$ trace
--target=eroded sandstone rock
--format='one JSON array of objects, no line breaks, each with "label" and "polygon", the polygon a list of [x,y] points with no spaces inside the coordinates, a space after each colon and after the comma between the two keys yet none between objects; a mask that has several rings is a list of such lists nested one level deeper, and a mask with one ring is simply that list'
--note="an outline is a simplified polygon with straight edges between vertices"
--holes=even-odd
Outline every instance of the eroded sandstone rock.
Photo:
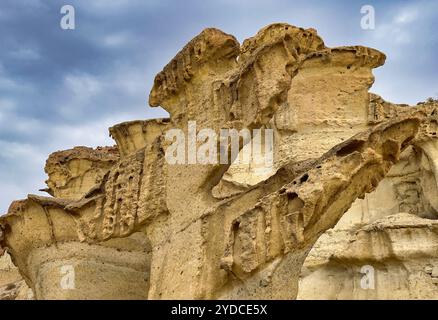
[{"label": "eroded sandstone rock", "polygon": [[119,157],[118,149],[113,147],[108,147],[93,149],[85,147],[77,147],[73,149],[56,152],[50,155],[46,163],[45,170],[49,178],[46,182],[48,189],[44,189],[55,198],[78,200],[95,185],[101,182],[105,175],[116,162]]},{"label": "eroded sandstone rock", "polygon": [[[421,146],[428,160],[422,173],[425,184],[435,176],[435,160],[436,113],[434,107],[427,105],[409,109],[387,105],[367,92],[373,82],[372,69],[383,64],[386,57],[377,50],[358,46],[327,48],[314,29],[304,29],[284,24],[274,24],[264,28],[240,45],[234,37],[216,29],[206,29],[187,44],[156,77],[149,99],[150,106],[160,106],[169,112],[170,118],[122,123],[111,128],[110,133],[117,143],[117,148],[75,149],[51,155],[47,166],[49,191],[54,197],[29,196],[24,200],[13,203],[7,215],[0,218],[1,229],[4,234],[0,243],[9,250],[14,262],[37,298],[186,299],[294,299],[297,295],[301,267],[317,239],[328,229],[333,227],[356,200],[375,190],[410,146]],[[232,165],[233,158],[228,163],[204,164],[189,159],[184,163],[169,163],[165,157],[168,129],[178,129],[197,147],[202,142],[190,139],[191,129],[189,123],[195,121],[198,129],[207,128],[218,134],[221,129],[271,128],[275,130],[275,166],[262,169],[263,175],[254,174],[254,166]],[[430,209],[435,208],[434,195],[424,195]],[[66,273],[74,273],[74,287]]]},{"label": "eroded sandstone rock", "polygon": [[143,232],[137,232],[123,239],[115,239],[93,244],[81,242],[73,213],[62,209],[69,202],[42,197],[30,195],[28,199],[13,203],[7,215],[2,217],[5,234],[3,245],[8,247],[14,263],[19,269],[21,274],[38,299],[146,299],[149,284],[150,246]]},{"label": "eroded sandstone rock", "polygon": [[33,293],[29,287],[26,284],[20,275],[18,270],[13,264],[8,254],[4,254],[0,259],[0,300],[29,300],[33,298]]},{"label": "eroded sandstone rock", "polygon": [[[303,271],[298,299],[436,299],[438,295],[437,250],[437,221],[426,219],[407,213],[398,213],[375,221],[355,231],[351,230],[336,231],[318,241],[320,243],[313,254],[311,253]],[[372,268],[372,287],[361,283],[366,275],[363,271],[364,266]],[[321,260],[320,255],[328,258]]]},{"label": "eroded sandstone rock", "polygon": [[[326,232],[318,241],[306,260],[301,274],[299,299],[433,299],[437,297],[436,281],[431,271],[436,265],[436,255],[433,250],[436,233],[434,225],[437,218],[437,194],[436,155],[437,141],[429,138],[436,136],[433,113],[437,105],[432,103],[410,107],[393,105],[376,96],[372,96],[370,107],[371,115],[369,120],[376,121],[390,117],[396,109],[398,114],[410,112],[414,109],[425,109],[432,115],[430,123],[422,127],[423,136],[401,155],[400,160],[390,171],[374,192],[367,194],[363,200],[358,199],[337,224],[335,228]],[[373,288],[364,287],[361,283],[366,275],[360,271],[365,265],[373,269]],[[378,109],[378,117],[374,117]]]}]

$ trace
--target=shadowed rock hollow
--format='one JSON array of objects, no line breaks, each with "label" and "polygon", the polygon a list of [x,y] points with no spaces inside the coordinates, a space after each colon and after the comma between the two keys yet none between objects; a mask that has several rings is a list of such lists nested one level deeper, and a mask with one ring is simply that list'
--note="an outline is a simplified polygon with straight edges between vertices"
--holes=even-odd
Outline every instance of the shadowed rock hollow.
[{"label": "shadowed rock hollow", "polygon": [[[408,164],[400,166],[412,154],[417,180],[418,200],[408,187],[396,188],[392,202],[379,216],[407,212],[412,225],[419,228],[426,225],[419,216],[434,218],[436,214],[436,105],[432,103],[415,106],[393,105],[368,92],[374,80],[372,69],[383,65],[386,56],[377,50],[360,46],[328,48],[313,29],[304,29],[285,24],[273,24],[264,28],[241,45],[233,36],[216,29],[206,29],[188,43],[156,77],[149,99],[150,106],[162,106],[171,116],[167,119],[137,120],[116,125],[109,130],[118,146],[93,149],[82,147],[56,152],[49,157],[46,167],[49,197],[29,195],[27,199],[13,202],[8,213],[0,218],[2,247],[6,248],[19,272],[38,299],[296,299],[301,271],[309,252],[323,233],[335,226],[346,212],[357,218],[356,202],[373,196],[378,207],[379,192],[387,193],[397,183],[409,185]],[[220,129],[269,128],[274,130],[274,165],[266,168],[253,164],[171,164],[166,161],[165,152],[170,143],[164,137],[169,129],[179,129],[187,135],[189,121],[196,121],[197,129],[208,128],[218,133]],[[379,259],[385,255],[370,254],[366,245],[370,231],[365,228],[355,245],[340,258],[348,268],[350,261]],[[318,278],[309,273],[301,275],[306,297],[312,297],[312,288],[319,286]],[[328,239],[322,250],[329,256],[337,241]],[[326,259],[311,271],[325,272]],[[70,286],[65,286],[66,269],[70,274]],[[394,219],[394,228],[406,224]],[[381,223],[382,231],[393,222]],[[432,235],[423,234],[421,239],[432,239]]]}]

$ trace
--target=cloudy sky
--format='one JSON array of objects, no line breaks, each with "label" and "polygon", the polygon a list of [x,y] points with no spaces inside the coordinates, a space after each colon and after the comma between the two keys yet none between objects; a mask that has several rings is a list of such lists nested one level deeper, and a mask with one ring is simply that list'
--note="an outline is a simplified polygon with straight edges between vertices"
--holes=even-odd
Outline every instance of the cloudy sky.
[{"label": "cloudy sky", "polygon": [[[0,213],[5,212],[12,200],[22,198],[44,186],[45,175],[43,169],[48,153],[81,145],[94,146],[114,144],[108,136],[107,127],[122,121],[167,116],[163,110],[146,106],[153,78],[186,42],[206,27],[216,27],[234,35],[241,41],[255,34],[261,27],[274,22],[286,22],[299,26],[316,28],[328,46],[359,44],[376,48],[387,54],[387,63],[375,71],[376,81],[372,90],[390,101],[413,104],[438,95],[438,1],[329,1],[325,0],[290,1],[228,0],[206,1],[124,0],[0,0]],[[63,30],[60,26],[62,5],[71,4],[75,9],[75,30]],[[375,9],[375,30],[362,30],[360,22],[362,17],[361,10],[362,5],[372,5]]]}]

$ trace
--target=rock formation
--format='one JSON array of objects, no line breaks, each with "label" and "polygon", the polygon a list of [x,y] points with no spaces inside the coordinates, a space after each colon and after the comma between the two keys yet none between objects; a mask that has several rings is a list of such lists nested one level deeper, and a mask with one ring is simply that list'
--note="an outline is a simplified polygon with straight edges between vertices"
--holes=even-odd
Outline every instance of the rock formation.
[{"label": "rock formation", "polygon": [[[335,227],[324,234],[315,245],[304,264],[301,277],[299,299],[438,299],[438,282],[436,228],[438,213],[438,197],[436,164],[437,160],[437,146],[433,139],[427,139],[408,148],[401,154],[399,162],[393,166],[374,192],[367,194],[363,200],[357,199]],[[380,121],[411,108],[427,108],[434,111],[438,104],[433,102],[410,107],[393,105],[374,95],[371,100],[371,112],[377,115],[373,121]],[[363,288],[361,282],[366,276],[362,270],[365,265],[373,268],[373,289]],[[428,131],[431,136],[435,136],[435,128],[433,122]]]},{"label": "rock formation", "polygon": [[[399,218],[384,220],[358,230],[357,243],[335,259],[352,268],[352,261],[390,261],[384,268],[420,270],[423,261],[434,275],[433,260],[428,252],[421,252],[422,260],[413,262],[418,255],[402,245],[399,250],[376,252],[370,252],[366,242],[389,232],[392,226],[401,229],[415,228],[422,241],[433,241],[434,222],[419,217],[433,218],[436,214],[436,186],[435,175],[437,112],[434,103],[410,107],[390,104],[367,92],[374,81],[372,70],[385,62],[385,55],[374,49],[358,46],[327,48],[314,29],[304,29],[285,24],[274,24],[264,28],[240,45],[234,37],[216,29],[206,29],[187,44],[156,77],[149,99],[150,106],[160,106],[169,112],[170,118],[127,122],[109,129],[118,146],[93,149],[83,147],[55,153],[49,157],[46,167],[49,197],[29,195],[27,199],[14,202],[5,216],[1,217],[1,247],[6,248],[13,262],[37,299],[277,299],[293,299],[297,298],[299,279],[311,291],[321,283],[312,273],[332,273],[331,258],[320,261],[310,275],[301,275],[301,269],[312,247],[317,243],[308,260],[319,246],[324,254],[329,255],[326,244],[335,250],[338,238],[326,240],[327,230],[334,227],[347,211],[346,218],[362,199],[382,197],[379,188],[393,191],[393,207],[378,216],[407,211]],[[191,122],[196,122],[197,129],[208,128],[217,137],[222,129],[272,129],[274,133],[274,164],[265,168],[251,164],[241,164],[231,157],[224,163],[201,163],[189,153],[183,163],[170,163],[165,155],[170,143],[166,136],[170,129],[178,129],[189,139],[183,150],[201,146],[203,141],[191,139]],[[210,151],[232,151],[232,143],[227,140],[225,147],[218,141]],[[242,138],[239,147],[243,153],[249,144]],[[405,241],[404,236],[397,233],[396,241]],[[336,281],[349,281],[339,275]]]}]

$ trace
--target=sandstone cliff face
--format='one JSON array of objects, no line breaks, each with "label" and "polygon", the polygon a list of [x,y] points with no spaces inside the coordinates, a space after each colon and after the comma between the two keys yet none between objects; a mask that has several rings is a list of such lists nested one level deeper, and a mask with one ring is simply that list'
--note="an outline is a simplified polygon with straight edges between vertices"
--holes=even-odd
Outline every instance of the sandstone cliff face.
[{"label": "sandstone cliff face", "polygon": [[[400,213],[377,220],[354,231],[350,230],[336,230],[323,236],[312,250],[304,265],[301,277],[298,299],[434,299],[438,298],[437,239],[437,222],[406,213]],[[364,268],[372,268],[371,287],[363,283],[367,276]]]},{"label": "sandstone cliff face", "polygon": [[110,169],[117,161],[119,157],[118,149],[113,147],[108,147],[93,149],[85,147],[77,147],[73,149],[56,152],[50,155],[45,166],[45,171],[49,178],[46,182],[48,188],[44,190],[56,198],[75,200],[79,199],[94,186],[99,183]]},{"label": "sandstone cliff face", "polygon": [[118,149],[113,147],[99,148],[95,149],[80,147],[52,154],[47,161],[46,170],[49,176],[47,183],[51,192],[59,197],[45,197],[29,195],[27,199],[12,203],[6,216],[2,217],[8,223],[3,225],[3,233],[7,240],[6,245],[14,263],[20,271],[21,275],[34,293],[37,299],[106,299],[117,298],[116,293],[121,291],[126,299],[143,299],[147,297],[148,285],[148,267],[150,263],[150,247],[144,236],[138,232],[120,240],[116,239],[95,244],[81,242],[80,235],[75,218],[75,206],[62,209],[72,203],[90,209],[90,201],[93,201],[94,194],[99,192],[101,185],[108,175],[110,168],[115,165],[119,158]]},{"label": "sandstone cliff face", "polygon": [[[379,188],[394,191],[392,213],[406,212],[427,218],[435,217],[436,199],[434,192],[436,148],[435,144],[437,116],[434,105],[423,105],[413,108],[392,105],[367,92],[374,80],[371,70],[384,64],[385,56],[377,50],[360,46],[327,48],[314,29],[304,29],[284,24],[274,24],[264,28],[240,45],[234,37],[216,29],[206,29],[188,43],[156,77],[149,99],[150,106],[161,106],[169,112],[171,118],[125,122],[109,129],[118,147],[92,149],[83,147],[56,153],[50,156],[46,166],[49,197],[31,195],[12,204],[7,215],[0,218],[0,245],[8,250],[14,263],[37,299],[276,299],[296,299],[301,270],[309,252],[322,234],[335,226],[345,213],[357,207],[358,200],[380,194]],[[233,163],[201,163],[188,154],[182,163],[170,163],[166,157],[168,131],[177,129],[188,137],[187,148],[202,146],[202,140],[190,140],[194,120],[197,126],[196,133],[206,127],[216,136],[224,129],[246,129],[269,128],[274,130],[274,162],[272,166]],[[326,235],[321,238],[335,248],[344,246],[343,241]],[[415,220],[409,224],[404,217],[396,223],[429,227],[434,223]],[[232,150],[231,141],[223,146],[217,140],[210,152],[221,149]],[[360,251],[369,237],[363,235],[351,255]],[[238,144],[242,153],[250,145]],[[314,277],[310,277],[308,287],[312,288]],[[428,190],[416,196],[414,190]],[[318,243],[307,261],[315,254]],[[387,184],[398,185],[393,190]],[[403,211],[394,209],[397,203]]]},{"label": "sandstone cliff face", "polygon": [[25,282],[20,275],[18,270],[13,264],[8,254],[4,254],[0,259],[0,300],[29,300],[33,299],[33,293],[31,289],[27,286]]},{"label": "sandstone cliff face", "polygon": [[[358,199],[332,230],[327,231],[317,242],[307,258],[301,274],[299,299],[434,299],[438,298],[436,241],[437,198],[438,193],[436,176],[437,143],[433,140],[426,140],[406,149],[401,156],[399,161],[389,172],[374,192],[367,194],[363,200]],[[384,101],[379,96],[372,96],[370,121],[378,121],[392,115],[397,108],[397,113],[406,112],[407,106],[396,106]],[[363,271],[364,265],[372,268],[372,289],[361,284],[367,277]],[[427,134],[433,136],[437,133],[431,124],[426,130]],[[432,110],[438,106],[433,103],[420,105]],[[376,118],[376,109],[381,111]]]}]

